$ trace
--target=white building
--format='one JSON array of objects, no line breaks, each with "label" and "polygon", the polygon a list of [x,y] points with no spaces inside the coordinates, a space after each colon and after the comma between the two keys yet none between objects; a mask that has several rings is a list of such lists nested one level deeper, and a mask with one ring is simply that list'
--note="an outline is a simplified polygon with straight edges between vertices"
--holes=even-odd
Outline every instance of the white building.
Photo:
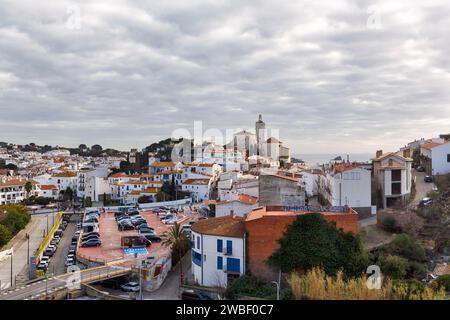
[{"label": "white building", "polygon": [[57,199],[59,191],[57,186],[50,184],[41,184],[39,187],[41,191],[40,194],[40,196],[53,199]]},{"label": "white building", "polygon": [[[33,196],[40,196],[40,191],[37,182],[15,177],[13,178],[2,177],[0,180],[0,205],[7,204],[14,204],[22,202],[26,197]],[[31,182],[32,186],[32,189],[28,195],[25,186],[27,182]]]},{"label": "white building", "polygon": [[424,166],[428,174],[435,175],[450,173],[450,142],[446,142],[442,143],[438,142],[430,142],[432,143],[423,144],[421,147],[421,159]]},{"label": "white building", "polygon": [[219,201],[215,203],[216,208],[215,212],[215,216],[218,217],[224,216],[232,214],[243,217],[249,213],[258,206],[257,198],[248,195],[240,194],[234,199],[226,201]]},{"label": "white building", "polygon": [[302,177],[305,188],[306,196],[308,197],[312,197],[318,195],[318,189],[321,173],[322,175],[322,170],[318,169],[310,169],[302,172]]},{"label": "white building", "polygon": [[364,213],[371,214],[372,202],[371,200],[372,196],[371,186],[372,188],[371,176],[371,172],[357,164],[349,163],[342,163],[338,164],[333,164],[325,175],[321,175],[321,182],[318,190],[331,206],[348,206],[356,209],[359,213],[365,211]]},{"label": "white building", "polygon": [[236,278],[245,274],[245,232],[244,219],[236,216],[228,215],[221,217],[213,218],[199,221],[193,224],[191,238],[192,263],[191,271],[194,277],[196,283],[202,286],[215,287],[226,287]]},{"label": "white building", "polygon": [[403,157],[397,154],[391,152],[383,154],[383,150],[378,150],[376,156],[373,160],[372,158],[374,183],[373,191],[378,200],[382,203],[377,204],[385,208],[400,200],[403,201],[407,200],[411,192],[412,180],[411,170],[413,159]]},{"label": "white building", "polygon": [[182,191],[190,192],[191,196],[193,202],[200,202],[209,199],[210,189],[210,183],[211,179],[189,179],[185,181],[184,180],[182,187]]}]

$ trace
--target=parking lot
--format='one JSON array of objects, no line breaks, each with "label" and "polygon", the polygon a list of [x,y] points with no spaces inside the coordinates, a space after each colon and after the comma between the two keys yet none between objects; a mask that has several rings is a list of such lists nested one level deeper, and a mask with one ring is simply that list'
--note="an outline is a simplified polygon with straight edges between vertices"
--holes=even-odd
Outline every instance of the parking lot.
[{"label": "parking lot", "polygon": [[[99,217],[99,230],[101,245],[97,247],[78,247],[77,256],[91,261],[102,262],[122,261],[124,265],[131,265],[135,264],[134,254],[126,255],[121,245],[121,240],[122,236],[129,236],[138,235],[138,230],[129,230],[119,231],[113,212],[104,212]],[[168,230],[170,226],[162,223],[157,215],[150,210],[141,210],[140,214],[154,230],[157,235],[161,235]],[[147,256],[157,256],[164,255],[169,253],[169,249],[162,246],[160,242],[153,242],[150,247],[147,248]]]}]

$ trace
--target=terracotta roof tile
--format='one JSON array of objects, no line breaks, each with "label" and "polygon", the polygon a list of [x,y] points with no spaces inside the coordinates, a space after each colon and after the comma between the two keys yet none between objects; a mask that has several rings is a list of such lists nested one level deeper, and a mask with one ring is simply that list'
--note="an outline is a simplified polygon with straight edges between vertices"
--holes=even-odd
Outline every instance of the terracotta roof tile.
[{"label": "terracotta roof tile", "polygon": [[197,233],[211,235],[219,236],[236,237],[243,237],[245,233],[245,229],[244,218],[234,215],[227,215],[229,216],[217,217],[203,220],[196,222],[192,225],[192,231]]}]

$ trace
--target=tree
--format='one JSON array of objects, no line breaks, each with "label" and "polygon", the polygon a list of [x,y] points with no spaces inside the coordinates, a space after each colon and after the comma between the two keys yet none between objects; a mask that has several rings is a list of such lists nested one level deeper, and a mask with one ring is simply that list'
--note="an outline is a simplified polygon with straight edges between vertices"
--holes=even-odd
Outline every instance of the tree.
[{"label": "tree", "polygon": [[268,260],[269,265],[284,272],[289,272],[300,269],[306,271],[316,267],[322,267],[327,274],[336,274],[337,271],[342,269],[346,276],[356,276],[364,272],[368,261],[368,257],[362,246],[360,239],[351,233],[347,233],[341,230],[336,228],[335,224],[327,222],[321,214],[315,213],[310,214],[299,215],[293,223],[288,226],[283,236],[279,241],[280,247]]},{"label": "tree", "polygon": [[383,256],[380,262],[381,262],[381,266],[382,273],[394,279],[404,279],[407,273],[407,268],[408,264],[407,260],[401,257],[393,255],[389,255],[387,256]]},{"label": "tree", "polygon": [[137,201],[139,203],[147,203],[151,202],[149,196],[143,195],[139,197]]},{"label": "tree", "polygon": [[33,187],[32,183],[29,181],[27,181],[24,187],[26,192],[26,197],[28,198],[31,191]]},{"label": "tree", "polygon": [[185,233],[181,229],[180,224],[176,223],[169,230],[162,234],[161,239],[161,244],[166,247],[171,248],[174,265],[178,261],[180,261],[182,256],[188,251],[189,247],[189,240]]},{"label": "tree", "polygon": [[383,247],[381,250],[390,254],[400,256],[410,261],[426,262],[426,254],[424,249],[415,239],[410,236],[406,234],[400,234],[395,237],[393,241]]},{"label": "tree", "polygon": [[100,145],[96,144],[91,147],[91,151],[94,153],[101,153],[103,149]]},{"label": "tree", "polygon": [[78,147],[78,149],[83,151],[88,149],[87,145],[85,144],[80,144]]},{"label": "tree", "polygon": [[12,235],[9,229],[5,226],[0,224],[0,248],[5,245],[11,240],[12,236]]},{"label": "tree", "polygon": [[12,235],[14,235],[19,231],[23,229],[27,225],[30,220],[30,217],[28,213],[24,214],[16,209],[10,209],[7,213],[6,217],[3,222],[3,225],[8,228],[8,229]]},{"label": "tree", "polygon": [[64,191],[64,198],[70,200],[70,202],[72,202],[74,194],[74,193],[71,187],[67,187]]},{"label": "tree", "polygon": [[90,196],[87,196],[84,200],[84,206],[87,207],[92,207],[92,200]]}]

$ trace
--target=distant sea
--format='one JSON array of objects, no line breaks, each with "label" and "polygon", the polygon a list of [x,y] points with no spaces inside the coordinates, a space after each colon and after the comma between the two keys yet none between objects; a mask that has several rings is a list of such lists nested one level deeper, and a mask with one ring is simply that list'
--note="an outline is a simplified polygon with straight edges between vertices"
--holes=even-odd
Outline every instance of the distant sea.
[{"label": "distant sea", "polygon": [[330,163],[330,160],[334,159],[339,156],[344,160],[347,160],[347,154],[349,157],[350,162],[367,162],[371,160],[375,155],[368,153],[349,153],[339,154],[292,154],[292,157],[302,160],[309,166],[314,166],[318,164]]}]

